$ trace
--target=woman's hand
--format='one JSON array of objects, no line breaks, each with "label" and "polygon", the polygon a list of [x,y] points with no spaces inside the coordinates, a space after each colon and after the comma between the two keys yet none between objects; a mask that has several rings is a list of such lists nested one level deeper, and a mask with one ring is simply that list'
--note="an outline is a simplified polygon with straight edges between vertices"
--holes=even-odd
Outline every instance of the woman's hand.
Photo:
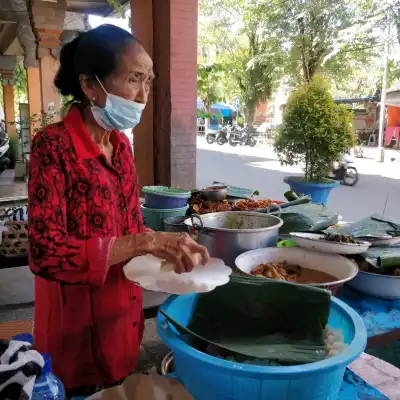
[{"label": "woman's hand", "polygon": [[156,257],[166,260],[176,266],[175,271],[178,273],[191,272],[196,266],[199,258],[195,256],[196,253],[200,254],[203,265],[208,262],[210,257],[207,248],[197,243],[186,233],[181,233],[159,232],[149,231],[151,232],[144,232],[134,235],[129,235],[116,239],[110,251],[108,259],[110,265],[114,265],[142,255],[151,254]]},{"label": "woman's hand", "polygon": [[195,256],[196,253],[200,254],[203,265],[208,262],[210,257],[207,248],[197,243],[186,233],[154,232],[152,232],[153,238],[152,242],[148,246],[147,253],[170,262],[176,266],[175,272],[179,273],[190,272],[197,266],[197,259]]}]

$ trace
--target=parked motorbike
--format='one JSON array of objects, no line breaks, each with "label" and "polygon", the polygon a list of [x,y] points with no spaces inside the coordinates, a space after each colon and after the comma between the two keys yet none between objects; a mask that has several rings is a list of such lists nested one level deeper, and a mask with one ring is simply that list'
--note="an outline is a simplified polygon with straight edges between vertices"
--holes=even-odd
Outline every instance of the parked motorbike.
[{"label": "parked motorbike", "polygon": [[206,134],[206,141],[208,144],[212,144],[215,143],[217,136],[217,132],[215,131],[208,131]]},{"label": "parked motorbike", "polygon": [[244,145],[247,139],[247,134],[245,128],[241,128],[237,126],[233,126],[229,137],[229,144],[234,147],[239,144]]},{"label": "parked motorbike", "polygon": [[216,140],[218,145],[223,145],[229,141],[230,133],[230,127],[226,125],[227,126],[222,126],[217,133]]},{"label": "parked motorbike", "polygon": [[350,186],[355,186],[358,180],[358,172],[354,160],[350,154],[344,154],[339,162],[333,165],[333,167],[329,177],[336,180],[340,181],[343,185]]},{"label": "parked motorbike", "polygon": [[10,164],[10,159],[8,156],[8,151],[10,147],[9,143],[9,139],[4,129],[1,125],[0,130],[0,174],[5,170],[7,169]]}]

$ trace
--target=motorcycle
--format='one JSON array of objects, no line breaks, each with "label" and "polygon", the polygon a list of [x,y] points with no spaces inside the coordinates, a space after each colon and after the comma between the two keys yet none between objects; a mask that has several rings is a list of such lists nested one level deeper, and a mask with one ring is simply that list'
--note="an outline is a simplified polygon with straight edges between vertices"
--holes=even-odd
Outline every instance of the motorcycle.
[{"label": "motorcycle", "polygon": [[344,154],[339,162],[334,164],[331,172],[329,176],[331,178],[340,181],[343,185],[350,186],[355,186],[358,181],[358,172],[353,158],[348,154]]},{"label": "motorcycle", "polygon": [[233,126],[229,137],[229,144],[234,147],[239,144],[244,145],[247,139],[247,136],[245,128],[241,128],[237,126]]},{"label": "motorcycle", "polygon": [[216,140],[218,145],[223,145],[229,141],[230,132],[229,127],[230,126],[222,126],[217,133]]},{"label": "motorcycle", "polygon": [[0,174],[6,170],[10,164],[11,161],[7,154],[10,147],[9,143],[9,139],[7,135],[3,126],[0,126]]},{"label": "motorcycle", "polygon": [[217,132],[215,131],[208,131],[206,134],[206,141],[208,144],[212,144],[215,143],[217,135]]}]

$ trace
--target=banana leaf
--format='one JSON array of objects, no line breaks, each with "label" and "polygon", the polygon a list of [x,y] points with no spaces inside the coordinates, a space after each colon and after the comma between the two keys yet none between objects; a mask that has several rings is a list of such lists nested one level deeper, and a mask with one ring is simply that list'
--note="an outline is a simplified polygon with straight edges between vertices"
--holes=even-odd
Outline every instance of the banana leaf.
[{"label": "banana leaf", "polygon": [[191,332],[204,341],[243,356],[273,360],[281,364],[290,365],[313,362],[323,359],[325,355],[323,333],[328,320],[330,305],[330,292],[321,289],[277,281],[261,280],[263,279],[233,276],[229,284],[217,288],[212,292],[200,294],[187,328]]},{"label": "banana leaf", "polygon": [[327,231],[334,233],[339,233],[350,236],[355,237],[361,238],[370,236],[374,237],[387,236],[389,232],[395,230],[394,227],[398,225],[396,222],[385,219],[386,220],[382,220],[380,216],[376,214],[372,214],[372,215],[361,220],[351,223],[342,226],[337,228],[331,228]]},{"label": "banana leaf", "polygon": [[[287,365],[304,364],[310,362],[310,348],[309,344],[293,346],[292,344],[282,344],[280,335],[271,335],[259,338],[256,343],[248,343],[247,339],[238,340],[233,342],[227,341],[214,342],[199,335],[182,325],[162,310],[160,308],[159,312],[164,315],[168,322],[172,324],[178,332],[189,337],[188,341],[192,346],[197,348],[202,351],[209,345],[215,346],[220,350],[220,354],[224,354],[223,350],[225,350],[238,359],[247,360],[255,359],[271,360],[275,361],[278,359],[281,365]],[[321,360],[325,352],[324,346],[316,346],[312,349],[315,353],[315,361]]]},{"label": "banana leaf", "polygon": [[[325,229],[337,223],[338,221],[338,213],[330,211],[328,208],[319,204],[309,203],[307,204],[299,204],[287,207],[282,209],[281,218],[284,222],[284,223],[279,232],[281,234],[288,234],[291,232],[317,232]],[[271,212],[272,215],[278,215],[278,212]]]},{"label": "banana leaf", "polygon": [[389,273],[389,274],[396,268],[400,268],[400,244],[395,246],[375,247],[369,248],[367,252],[363,253],[362,256],[371,266],[370,272],[386,274]]},{"label": "banana leaf", "polygon": [[253,210],[259,212],[264,213],[271,213],[275,212],[275,213],[279,212],[279,207],[281,210],[283,209],[297,205],[311,203],[312,200],[310,196],[305,196],[298,199],[291,201],[285,202],[276,206],[271,205],[269,208],[263,208],[255,210]]}]

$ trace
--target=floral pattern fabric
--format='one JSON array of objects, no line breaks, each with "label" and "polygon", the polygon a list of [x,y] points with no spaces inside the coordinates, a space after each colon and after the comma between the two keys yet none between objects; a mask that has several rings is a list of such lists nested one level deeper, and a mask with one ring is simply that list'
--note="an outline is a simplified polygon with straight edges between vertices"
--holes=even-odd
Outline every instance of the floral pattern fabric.
[{"label": "floral pattern fabric", "polygon": [[140,209],[136,171],[129,142],[125,135],[118,132],[110,133],[114,149],[113,163],[109,163],[89,135],[78,108],[73,107],[63,122],[49,126],[34,138],[31,150],[29,188],[29,211],[30,268],[37,275],[35,283],[35,344],[39,351],[52,355],[54,371],[68,388],[111,383],[127,376],[134,368],[143,331],[142,304],[142,293],[140,288],[125,279],[121,265],[108,267],[108,253],[115,238],[145,231]]}]

